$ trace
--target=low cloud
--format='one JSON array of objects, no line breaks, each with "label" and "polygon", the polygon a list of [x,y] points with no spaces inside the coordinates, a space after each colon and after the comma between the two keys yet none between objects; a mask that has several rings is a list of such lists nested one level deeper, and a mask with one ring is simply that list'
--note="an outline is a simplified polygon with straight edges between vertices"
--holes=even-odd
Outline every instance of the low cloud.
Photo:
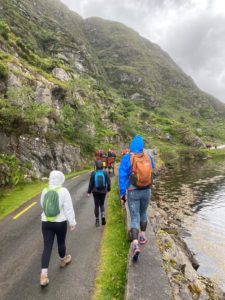
[{"label": "low cloud", "polygon": [[97,16],[107,19],[121,22],[137,31],[143,36],[160,45],[185,72],[192,77],[200,88],[225,102],[225,42],[224,38],[225,34],[225,1],[215,0],[189,0],[185,1],[181,0],[125,0],[121,1],[109,0],[63,0],[64,3],[84,17]]}]

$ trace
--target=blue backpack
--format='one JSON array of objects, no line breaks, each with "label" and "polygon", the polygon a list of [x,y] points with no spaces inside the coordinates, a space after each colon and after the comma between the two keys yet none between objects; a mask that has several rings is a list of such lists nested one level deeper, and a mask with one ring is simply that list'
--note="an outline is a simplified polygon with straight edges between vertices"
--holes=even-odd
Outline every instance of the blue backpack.
[{"label": "blue backpack", "polygon": [[103,171],[102,170],[98,170],[95,172],[94,183],[97,190],[101,190],[105,189],[106,185],[105,175]]}]

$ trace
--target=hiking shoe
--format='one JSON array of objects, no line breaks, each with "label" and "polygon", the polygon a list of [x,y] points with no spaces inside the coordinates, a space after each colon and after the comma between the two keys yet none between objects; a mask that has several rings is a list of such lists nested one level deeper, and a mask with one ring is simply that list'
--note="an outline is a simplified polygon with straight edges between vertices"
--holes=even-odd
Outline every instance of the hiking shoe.
[{"label": "hiking shoe", "polygon": [[133,261],[136,262],[137,261],[140,254],[140,249],[139,244],[135,243],[133,244],[132,255]]},{"label": "hiking shoe", "polygon": [[139,243],[143,245],[144,244],[147,242],[147,238],[145,236],[141,235],[139,239]]},{"label": "hiking shoe", "polygon": [[105,217],[102,217],[102,225],[105,225],[106,224],[106,220]]},{"label": "hiking shoe", "polygon": [[47,286],[49,283],[48,274],[41,274],[40,277],[40,285],[43,287]]},{"label": "hiking shoe", "polygon": [[95,226],[98,227],[100,226],[99,219],[96,219]]},{"label": "hiking shoe", "polygon": [[72,258],[71,255],[67,255],[62,259],[60,261],[60,267],[63,268],[64,267],[71,262]]}]

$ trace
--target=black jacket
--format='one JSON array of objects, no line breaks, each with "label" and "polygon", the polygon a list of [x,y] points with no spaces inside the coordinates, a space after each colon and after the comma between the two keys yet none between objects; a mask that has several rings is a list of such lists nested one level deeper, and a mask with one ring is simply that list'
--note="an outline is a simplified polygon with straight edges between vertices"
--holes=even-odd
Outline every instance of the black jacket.
[{"label": "black jacket", "polygon": [[103,172],[105,176],[106,188],[102,190],[101,191],[96,188],[95,187],[95,175],[96,171],[93,171],[91,174],[91,175],[89,183],[88,191],[89,195],[92,191],[92,193],[97,193],[104,194],[110,191],[111,189],[111,181],[109,176],[107,172]]}]

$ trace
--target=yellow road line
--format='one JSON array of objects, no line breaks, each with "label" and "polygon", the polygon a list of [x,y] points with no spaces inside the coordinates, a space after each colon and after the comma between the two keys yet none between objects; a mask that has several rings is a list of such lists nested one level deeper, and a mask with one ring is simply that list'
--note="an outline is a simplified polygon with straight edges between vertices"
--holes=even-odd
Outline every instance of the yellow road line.
[{"label": "yellow road line", "polygon": [[32,207],[37,204],[37,202],[33,202],[32,204],[27,207],[15,216],[14,215],[13,220],[16,220],[18,218],[24,213]]}]

